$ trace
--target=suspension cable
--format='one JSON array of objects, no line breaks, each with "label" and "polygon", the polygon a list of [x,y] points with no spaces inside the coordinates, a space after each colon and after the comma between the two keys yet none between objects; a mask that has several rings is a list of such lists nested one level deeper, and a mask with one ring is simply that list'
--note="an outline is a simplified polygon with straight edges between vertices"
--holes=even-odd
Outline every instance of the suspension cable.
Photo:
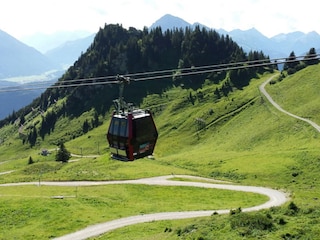
[{"label": "suspension cable", "polygon": [[[259,67],[263,67],[280,64],[296,62],[301,61],[305,61],[318,59],[320,54],[314,54],[310,55],[305,55],[297,57],[294,57],[294,59],[286,58],[262,59],[246,61],[242,61],[230,63],[226,63],[210,65],[198,66],[186,68],[179,68],[156,71],[145,72],[130,74],[126,74],[123,76],[131,78],[135,81],[157,80],[162,79],[171,78],[176,75],[177,76],[185,76],[217,72],[250,68]],[[36,90],[45,89],[66,88],[86,86],[90,86],[112,84],[118,84],[117,76],[104,76],[106,77],[101,77],[83,78],[59,81],[50,86],[45,86],[45,82],[28,84],[25,88],[21,85],[16,86],[12,87],[0,87],[0,93],[22,91]]]}]

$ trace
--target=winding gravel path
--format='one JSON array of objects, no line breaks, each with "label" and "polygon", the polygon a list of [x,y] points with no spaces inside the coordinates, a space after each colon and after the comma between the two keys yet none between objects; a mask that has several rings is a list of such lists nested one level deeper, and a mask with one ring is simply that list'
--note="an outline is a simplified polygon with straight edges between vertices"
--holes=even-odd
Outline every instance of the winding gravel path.
[{"label": "winding gravel path", "polygon": [[[206,188],[210,188],[230,190],[256,193],[268,196],[270,200],[260,205],[242,209],[243,212],[256,211],[269,208],[275,206],[279,206],[285,203],[288,199],[285,193],[280,191],[264,187],[244,186],[221,183],[221,181],[217,181],[214,183],[210,183],[211,179],[202,178],[193,176],[181,175],[174,176],[170,175],[168,176],[163,176],[133,180],[113,181],[83,181],[61,182],[49,182],[43,181],[40,185],[59,186],[92,186],[114,184],[141,184],[150,185],[173,186],[188,186]],[[216,212],[220,214],[224,214],[229,213],[230,209],[217,209],[215,210],[200,211],[168,212],[131,216],[93,225],[80,230],[55,239],[56,240],[73,240],[88,239],[86,238],[97,236],[112,230],[126,226],[147,222],[162,220],[170,220],[192,218],[209,216]],[[309,120],[295,115],[284,110],[276,103],[266,91],[265,86],[277,75],[275,75],[259,86],[259,89],[274,106],[280,111],[293,117],[311,124],[316,130],[320,132],[320,126]],[[25,182],[23,183],[16,183],[0,184],[0,187],[26,185],[39,185],[39,182]],[[173,177],[179,177],[197,180],[204,180],[209,182],[175,181],[169,179]]]},{"label": "winding gravel path", "polygon": [[320,132],[320,126],[318,125],[314,122],[310,120],[293,114],[285,110],[273,100],[271,96],[269,95],[265,89],[265,87],[276,75],[275,75],[271,77],[266,81],[259,86],[259,89],[261,93],[265,95],[265,96],[272,105],[280,111],[292,117],[306,122],[312,126],[319,132]]},{"label": "winding gravel path", "polygon": [[[262,187],[231,185],[226,183],[222,185],[220,180],[212,183],[212,179],[208,179],[199,177],[183,175],[169,175],[167,176],[153,177],[134,180],[114,181],[83,181],[61,182],[41,182],[41,185],[58,186],[92,186],[114,184],[141,184],[150,185],[173,186],[188,186],[204,188],[210,188],[231,190],[256,193],[265,195],[269,197],[269,201],[260,205],[242,209],[242,211],[256,211],[269,208],[273,206],[279,206],[285,203],[288,199],[285,193],[277,190]],[[134,224],[154,221],[163,220],[170,220],[191,218],[209,216],[216,212],[220,214],[224,214],[229,213],[230,209],[217,210],[197,211],[173,212],[168,212],[148,214],[127,217],[114,220],[89,226],[83,229],[55,239],[58,240],[65,240],[86,239],[90,237],[94,237],[115,229]],[[33,185],[38,185],[40,182],[26,182],[22,183],[15,183],[1,184],[0,187],[10,186]],[[169,179],[173,177],[178,177],[196,180],[204,180],[209,182],[175,181]]]}]

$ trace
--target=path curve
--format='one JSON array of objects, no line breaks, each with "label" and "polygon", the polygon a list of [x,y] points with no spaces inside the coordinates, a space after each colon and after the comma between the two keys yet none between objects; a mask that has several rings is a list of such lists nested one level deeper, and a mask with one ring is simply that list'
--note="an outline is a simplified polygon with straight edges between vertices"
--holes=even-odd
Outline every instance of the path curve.
[{"label": "path curve", "polygon": [[275,76],[270,77],[267,81],[263,82],[259,87],[260,92],[265,96],[272,105],[280,111],[290,116],[295,118],[306,122],[316,129],[319,133],[320,131],[320,126],[318,125],[314,122],[310,120],[293,114],[285,110],[273,100],[271,96],[269,95],[265,89],[265,86],[277,75],[273,75]]},{"label": "path curve", "polygon": [[[221,181],[217,181],[212,184],[212,179],[203,178],[185,175],[170,175],[166,176],[154,177],[134,180],[112,181],[83,181],[61,182],[49,182],[45,181],[41,182],[41,185],[55,186],[92,186],[114,184],[137,184],[169,186],[188,186],[206,188],[210,188],[230,190],[256,193],[265,195],[269,197],[269,201],[260,205],[242,209],[243,212],[252,211],[256,211],[269,208],[273,206],[279,206],[285,203],[288,199],[285,193],[280,191],[268,188],[262,187],[246,186],[226,184],[221,184]],[[55,239],[58,240],[64,240],[87,239],[87,238],[97,236],[112,230],[126,226],[135,224],[160,220],[171,220],[201,217],[210,216],[215,212],[222,214],[229,213],[230,209],[219,210],[194,211],[174,212],[166,212],[131,216],[89,226],[83,229],[67,235]],[[9,186],[32,185],[39,185],[39,182],[25,182],[21,183],[14,183],[0,184],[0,187]],[[199,180],[211,181],[211,182],[174,181],[169,179],[175,177]]]}]

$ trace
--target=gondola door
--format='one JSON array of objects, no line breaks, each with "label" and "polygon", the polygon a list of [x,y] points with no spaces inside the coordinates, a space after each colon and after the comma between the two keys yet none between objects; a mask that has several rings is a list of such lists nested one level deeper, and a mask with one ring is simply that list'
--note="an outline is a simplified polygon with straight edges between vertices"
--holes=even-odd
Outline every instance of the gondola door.
[{"label": "gondola door", "polygon": [[110,150],[112,154],[113,157],[116,158],[123,160],[133,160],[133,154],[131,154],[132,151],[129,145],[130,140],[131,142],[132,135],[131,131],[128,129],[132,129],[132,116],[128,115],[122,115],[114,114],[112,117],[108,131],[107,135],[107,139],[109,143]]}]

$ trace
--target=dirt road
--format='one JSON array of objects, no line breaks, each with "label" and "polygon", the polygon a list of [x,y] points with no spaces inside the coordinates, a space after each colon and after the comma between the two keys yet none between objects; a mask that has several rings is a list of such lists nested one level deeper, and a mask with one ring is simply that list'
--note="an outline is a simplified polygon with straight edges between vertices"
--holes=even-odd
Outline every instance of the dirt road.
[{"label": "dirt road", "polygon": [[319,132],[320,132],[320,126],[315,123],[312,121],[308,119],[300,117],[289,112],[285,110],[273,100],[271,96],[269,95],[265,89],[265,86],[270,83],[270,82],[273,78],[277,76],[278,75],[275,75],[269,78],[269,79],[259,86],[259,89],[261,93],[265,95],[265,96],[272,105],[280,111],[290,116],[295,118],[306,122],[312,126]]}]

